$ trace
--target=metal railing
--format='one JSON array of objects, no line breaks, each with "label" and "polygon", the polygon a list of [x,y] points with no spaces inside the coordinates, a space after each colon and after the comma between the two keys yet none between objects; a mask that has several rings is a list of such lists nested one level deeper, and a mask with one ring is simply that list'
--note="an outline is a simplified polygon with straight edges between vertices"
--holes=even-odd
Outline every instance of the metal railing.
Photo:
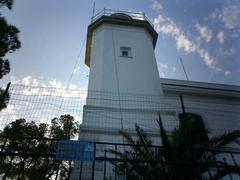
[{"label": "metal railing", "polygon": [[114,14],[119,13],[124,14],[130,16],[133,20],[137,20],[148,21],[151,25],[153,28],[154,26],[153,24],[146,15],[145,13],[141,12],[136,12],[126,11],[116,10],[108,9],[104,8],[104,9],[93,15],[91,19],[91,22],[94,22],[100,18],[100,17],[105,16],[110,16]]},{"label": "metal railing", "polygon": [[[140,179],[146,179],[148,174],[155,173],[153,171],[157,171],[156,177],[160,176],[160,172],[168,173],[168,178],[172,175],[173,179],[178,174],[179,179],[181,175],[185,179],[195,178],[196,179],[204,179],[202,178],[210,179],[214,177],[218,171],[225,170],[229,168],[229,166],[236,168],[238,171],[238,173],[227,173],[224,179],[240,179],[240,151],[224,150],[201,148],[177,147],[154,146],[154,145],[149,146],[128,144],[114,143],[110,143],[94,142],[95,152],[95,164],[92,169],[96,173],[92,175],[100,176],[96,172],[96,162],[99,162],[102,167],[102,175],[103,179],[118,179],[122,176],[126,176],[127,179],[132,177],[134,175]],[[152,153],[152,157],[145,154],[139,154],[136,149],[137,148],[141,149],[144,153],[144,150],[148,151]],[[170,161],[167,157],[162,154],[169,152],[175,155]],[[146,172],[142,174],[136,169],[140,167],[140,171],[146,170]],[[126,156],[118,155],[119,152],[123,153]],[[154,178],[154,174],[153,174],[152,178]]]},{"label": "metal railing", "polygon": [[[92,144],[94,157],[93,161],[75,161],[75,166],[77,166],[77,179],[83,179],[87,177],[93,179],[119,179],[124,176],[129,177],[133,175],[141,177],[141,176],[133,165],[137,163],[137,167],[144,167],[146,171],[151,171],[153,174],[155,169],[159,172],[176,173],[183,176],[182,172],[186,173],[185,177],[193,177],[196,179],[200,179],[204,178],[209,179],[213,178],[216,173],[220,170],[226,170],[230,164],[232,168],[235,168],[235,173],[227,173],[224,179],[240,179],[240,151],[224,150],[199,148],[153,146],[155,145],[148,146],[118,143],[98,142],[88,142]],[[51,175],[50,177],[57,180],[62,171],[66,174],[66,178],[70,178],[72,170],[71,160],[67,161],[62,161],[56,160],[56,146],[59,139],[26,137],[8,137],[0,136],[0,162],[3,168],[1,170],[0,175],[11,172],[11,169],[15,169],[15,174],[18,178],[25,174],[28,175],[29,169],[34,172],[36,170],[40,167]],[[135,148],[146,149],[152,153],[153,160],[145,154],[136,154]],[[169,160],[159,153],[171,152],[176,155],[170,160]],[[44,149],[47,151],[40,151],[43,144],[47,145]],[[115,152],[125,153],[126,156],[120,156]],[[49,170],[51,166],[53,172],[48,172],[45,165]],[[16,147],[9,146],[14,143]]]}]

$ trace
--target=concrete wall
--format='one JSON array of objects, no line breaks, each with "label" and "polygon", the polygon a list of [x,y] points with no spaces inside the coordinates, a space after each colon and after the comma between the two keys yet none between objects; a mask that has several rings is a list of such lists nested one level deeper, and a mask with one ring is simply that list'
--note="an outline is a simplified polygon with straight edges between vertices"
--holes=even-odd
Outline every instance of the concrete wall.
[{"label": "concrete wall", "polygon": [[[88,90],[114,92],[129,93],[152,94],[157,95],[161,94],[161,86],[159,83],[159,75],[154,53],[154,48],[152,43],[152,39],[148,32],[144,28],[121,26],[117,25],[103,24],[95,30],[93,34],[90,67],[89,83]],[[120,47],[131,47],[132,51],[132,58],[121,57]]]},{"label": "concrete wall", "polygon": [[205,83],[198,82],[177,80],[167,79],[161,79],[164,95],[165,97],[169,97],[179,99],[179,96],[182,95],[186,111],[194,113],[201,115],[206,125],[210,131],[210,135],[222,134],[222,133],[238,129],[240,129],[240,86],[225,85],[221,84]]}]

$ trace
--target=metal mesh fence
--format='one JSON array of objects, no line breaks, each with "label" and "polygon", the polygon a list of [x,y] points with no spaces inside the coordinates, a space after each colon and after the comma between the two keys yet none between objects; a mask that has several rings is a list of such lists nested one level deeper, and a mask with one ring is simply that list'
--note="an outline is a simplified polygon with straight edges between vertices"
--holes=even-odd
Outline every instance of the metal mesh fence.
[{"label": "metal mesh fence", "polygon": [[[94,127],[100,130],[101,128],[108,127],[109,133],[114,129],[133,129],[136,123],[148,131],[152,131],[156,126],[156,121],[159,112],[162,116],[164,127],[171,130],[178,126],[179,122],[178,114],[182,112],[182,109],[179,96],[162,96],[148,95],[105,92],[101,92],[77,89],[67,89],[48,87],[38,87],[18,85],[15,84],[10,86],[9,92],[10,94],[10,99],[7,108],[0,111],[0,129],[1,129],[14,120],[21,118],[38,123],[50,123],[52,119],[64,114],[69,114],[73,116],[77,122],[81,124],[82,128]],[[223,133],[240,127],[240,114],[239,116],[240,106],[238,101],[233,99],[218,99],[205,96],[197,96],[195,97],[183,96],[183,102],[187,112],[192,112],[201,115],[204,121],[213,134]]]},{"label": "metal mesh fence", "polygon": [[0,123],[1,129],[8,124],[13,121],[20,118],[24,118],[28,121],[33,121],[38,124],[39,123],[48,123],[54,118],[64,114],[68,114],[73,115],[76,121],[81,122],[82,116],[82,108],[85,103],[86,96],[87,92],[84,90],[66,89],[47,87],[38,87],[18,85],[11,85],[9,91],[10,95],[10,99],[7,108],[3,109],[0,113]]},{"label": "metal mesh fence", "polygon": [[[153,140],[153,144],[160,144],[159,132],[159,128],[156,121],[160,112],[163,121],[163,125],[169,133],[180,124],[178,115],[182,112],[182,107],[179,96],[163,96],[119,93],[90,91],[75,89],[66,89],[47,87],[37,87],[18,85],[11,85],[9,90],[10,98],[7,108],[0,111],[0,129],[2,130],[5,126],[19,118],[23,118],[29,121],[33,121],[37,124],[42,123],[51,123],[52,119],[61,115],[68,114],[72,115],[76,121],[80,123],[80,139],[99,143],[96,153],[96,157],[104,157],[105,150],[114,149],[114,145],[101,144],[101,142],[116,143],[127,143],[118,133],[119,129],[127,132],[132,136],[136,136],[135,127],[136,123],[147,132]],[[236,129],[240,128],[240,106],[237,100],[233,99],[225,99],[202,96],[183,96],[183,103],[187,112],[199,114],[203,119],[208,128],[214,134],[219,134]],[[98,172],[103,176],[115,176],[114,171],[105,171],[104,169],[115,168],[110,159],[104,159],[98,158],[93,171],[91,162],[75,162],[72,175],[78,179],[80,175],[85,176],[84,174],[95,173],[96,177]],[[237,161],[239,164],[239,156],[237,156]],[[122,147],[124,152],[127,149]],[[225,159],[228,160],[233,158],[231,157]],[[102,174],[104,171],[106,174]]]},{"label": "metal mesh fence", "polygon": [[[60,115],[67,114],[74,116],[75,120],[82,124],[83,111],[85,104],[85,116],[89,116],[87,121],[83,122],[89,125],[93,124],[101,126],[117,123],[116,128],[129,127],[127,126],[136,124],[143,125],[147,128],[151,128],[152,125],[142,124],[141,119],[148,119],[151,114],[161,111],[166,117],[176,115],[176,111],[180,111],[179,100],[174,98],[168,98],[168,99],[158,96],[151,96],[127,94],[122,94],[120,95],[116,93],[90,91],[75,89],[66,89],[47,87],[40,87],[17,85],[11,85],[9,90],[10,98],[7,108],[3,109],[0,113],[0,123],[1,129],[14,120],[22,118],[28,121],[33,121],[36,123],[48,123],[55,117],[59,117]],[[170,126],[171,121],[169,120],[166,125]],[[154,120],[154,116],[150,118]]]}]

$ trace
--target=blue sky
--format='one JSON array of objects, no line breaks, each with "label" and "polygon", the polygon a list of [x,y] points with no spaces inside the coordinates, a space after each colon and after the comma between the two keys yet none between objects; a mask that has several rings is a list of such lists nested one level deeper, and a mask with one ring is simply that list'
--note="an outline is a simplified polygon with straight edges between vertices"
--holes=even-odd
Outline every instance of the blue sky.
[{"label": "blue sky", "polygon": [[[128,11],[140,12],[144,12],[154,24],[156,30],[159,34],[158,40],[155,51],[158,66],[161,77],[177,79],[186,79],[179,60],[182,57],[189,79],[195,81],[240,85],[240,62],[239,58],[240,50],[240,0],[227,0],[223,1],[217,0],[125,0],[118,1],[114,0],[95,0],[95,11],[97,12],[105,8]],[[89,70],[84,63],[86,32],[92,14],[93,0],[73,0],[69,1],[65,0],[15,0],[13,10],[9,11],[5,8],[1,9],[9,22],[17,26],[21,32],[19,36],[23,47],[9,56],[12,68],[11,73],[3,78],[1,84],[11,81],[14,83],[21,83],[27,85],[65,87],[69,81],[72,88],[82,88],[86,90]]]}]

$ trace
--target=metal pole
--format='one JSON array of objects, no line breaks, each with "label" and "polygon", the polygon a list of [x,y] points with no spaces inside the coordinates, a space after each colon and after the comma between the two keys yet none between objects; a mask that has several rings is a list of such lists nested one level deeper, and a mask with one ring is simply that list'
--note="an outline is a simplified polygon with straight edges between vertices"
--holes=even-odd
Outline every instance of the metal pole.
[{"label": "metal pole", "polygon": [[93,7],[93,16],[91,17],[94,17],[95,13],[95,2],[94,0]]},{"label": "metal pole", "polygon": [[180,100],[183,113],[183,114],[187,113],[185,111],[185,108],[183,100],[182,95],[180,95]]},{"label": "metal pole", "polygon": [[[115,161],[115,180],[117,180],[117,161]],[[115,143],[115,152],[117,152],[117,145]],[[115,153],[115,159],[117,159],[117,155]]]},{"label": "metal pole", "polygon": [[104,6],[103,15],[105,15],[106,8]]},{"label": "metal pole", "polygon": [[94,175],[95,171],[94,173],[95,169],[95,165],[96,153],[96,144],[94,141],[94,159],[92,163],[92,180],[94,180]]},{"label": "metal pole", "polygon": [[0,110],[1,110],[4,104],[4,102],[8,93],[9,88],[10,88],[11,83],[10,81],[7,85],[7,86],[1,98],[0,103]]},{"label": "metal pole", "polygon": [[106,150],[104,150],[104,180],[106,179]]},{"label": "metal pole", "polygon": [[182,58],[180,58],[180,61],[182,66],[187,80],[189,81],[189,78],[188,78],[186,70],[182,61]]},{"label": "metal pole", "polygon": [[80,167],[80,171],[79,180],[81,180],[82,173],[83,161],[81,161]]},{"label": "metal pole", "polygon": [[93,21],[93,20],[95,13],[95,2],[94,0],[93,6],[93,10],[91,20],[92,23]]}]

